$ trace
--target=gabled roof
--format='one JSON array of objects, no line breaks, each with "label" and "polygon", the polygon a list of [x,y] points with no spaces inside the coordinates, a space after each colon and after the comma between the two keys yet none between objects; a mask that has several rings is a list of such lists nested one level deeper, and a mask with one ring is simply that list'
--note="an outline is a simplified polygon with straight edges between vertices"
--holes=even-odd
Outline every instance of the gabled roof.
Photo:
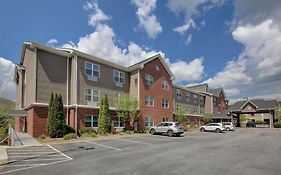
[{"label": "gabled roof", "polygon": [[228,111],[241,111],[241,110],[245,104],[251,103],[252,104],[258,108],[255,109],[259,110],[274,109],[275,109],[277,104],[276,100],[272,100],[258,99],[253,99],[249,100],[244,100],[238,101],[232,105],[231,104],[228,108]]},{"label": "gabled roof", "polygon": [[240,107],[241,111],[246,105],[250,103],[257,109],[258,109],[258,106],[250,100],[248,100]]},{"label": "gabled roof", "polygon": [[217,97],[219,96],[221,92],[222,92],[225,97],[225,94],[223,90],[223,88],[218,88],[216,89],[209,89],[208,92],[213,95]]},{"label": "gabled roof", "polygon": [[[201,84],[190,86],[186,86],[185,88],[195,91],[202,92],[207,92],[208,90],[208,84],[206,83],[202,84]],[[203,91],[201,90],[204,89]]]},{"label": "gabled roof", "polygon": [[165,62],[163,57],[159,54],[157,54],[147,59],[141,61],[128,67],[129,70],[132,71],[136,69],[141,69],[145,66],[144,65],[156,59],[159,59],[162,64],[170,76],[172,81],[174,78],[175,80],[175,77]]}]

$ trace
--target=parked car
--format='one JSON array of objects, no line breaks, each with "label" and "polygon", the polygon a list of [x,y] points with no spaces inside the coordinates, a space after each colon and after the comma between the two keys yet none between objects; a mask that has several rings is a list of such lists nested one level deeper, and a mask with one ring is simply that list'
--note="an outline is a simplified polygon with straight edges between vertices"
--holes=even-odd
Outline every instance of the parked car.
[{"label": "parked car", "polygon": [[225,125],[226,131],[234,131],[234,127],[235,128],[233,124],[230,122],[221,122]]},{"label": "parked car", "polygon": [[205,125],[204,125],[200,127],[200,131],[202,132],[211,131],[218,133],[222,132],[226,130],[225,125],[222,123],[210,123]]},{"label": "parked car", "polygon": [[149,132],[151,135],[158,134],[166,134],[170,137],[174,136],[172,135],[179,136],[183,133],[184,133],[184,132],[183,128],[181,124],[177,122],[161,122],[161,123],[157,125],[150,128]]},{"label": "parked car", "polygon": [[255,121],[250,120],[250,122],[249,120],[246,124],[246,127],[256,127],[256,125]]}]

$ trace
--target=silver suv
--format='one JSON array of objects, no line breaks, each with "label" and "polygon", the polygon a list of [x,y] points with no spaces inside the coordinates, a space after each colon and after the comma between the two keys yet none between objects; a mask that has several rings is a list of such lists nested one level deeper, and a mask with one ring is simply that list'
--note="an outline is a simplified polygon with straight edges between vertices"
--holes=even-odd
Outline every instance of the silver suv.
[{"label": "silver suv", "polygon": [[161,123],[157,125],[150,128],[149,132],[151,135],[158,134],[166,134],[170,137],[174,136],[172,135],[179,136],[183,133],[184,133],[184,131],[182,125],[177,122],[161,122]]},{"label": "silver suv", "polygon": [[226,131],[234,131],[235,125],[234,127],[233,123],[229,122],[223,122],[224,126],[225,124]]},{"label": "silver suv", "polygon": [[209,131],[213,131],[217,133],[219,133],[225,131],[225,125],[222,123],[211,123],[204,125],[200,127],[200,131],[202,132]]}]

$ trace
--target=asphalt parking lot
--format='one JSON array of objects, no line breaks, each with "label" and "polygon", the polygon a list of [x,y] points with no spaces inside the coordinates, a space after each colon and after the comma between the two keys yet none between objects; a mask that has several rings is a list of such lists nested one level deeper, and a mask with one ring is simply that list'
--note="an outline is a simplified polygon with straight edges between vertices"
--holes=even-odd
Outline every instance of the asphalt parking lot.
[{"label": "asphalt parking lot", "polygon": [[[112,139],[77,142],[62,144],[47,145],[35,148],[22,148],[22,150],[29,149],[32,154],[19,154],[13,149],[8,151],[10,164],[0,167],[0,174],[89,174],[132,174],[136,175],[151,174],[206,174],[210,175],[215,174],[246,175],[265,175],[281,175],[281,130],[277,129],[239,128],[235,132],[217,133],[187,133],[182,137],[153,136],[147,135],[132,137],[125,137],[116,139]],[[15,157],[20,155],[28,157]],[[35,161],[28,161],[33,159]]]}]

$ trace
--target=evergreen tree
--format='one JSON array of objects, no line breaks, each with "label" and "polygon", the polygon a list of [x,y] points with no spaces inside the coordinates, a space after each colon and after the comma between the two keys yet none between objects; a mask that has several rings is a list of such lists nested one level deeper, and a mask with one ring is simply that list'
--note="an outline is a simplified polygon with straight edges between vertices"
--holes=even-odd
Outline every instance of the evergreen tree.
[{"label": "evergreen tree", "polygon": [[110,133],[111,131],[111,119],[109,106],[108,101],[107,95],[105,95],[105,96],[101,98],[99,114],[98,127],[98,132],[99,134],[103,134]]},{"label": "evergreen tree", "polygon": [[60,95],[55,94],[55,97],[52,92],[50,99],[48,110],[48,123],[47,125],[48,133],[51,138],[58,137],[63,137],[65,128],[64,112],[62,96]]},{"label": "evergreen tree", "polygon": [[48,115],[47,128],[48,134],[51,138],[55,137],[55,124],[54,109],[54,97],[53,92],[50,97],[48,109]]}]

